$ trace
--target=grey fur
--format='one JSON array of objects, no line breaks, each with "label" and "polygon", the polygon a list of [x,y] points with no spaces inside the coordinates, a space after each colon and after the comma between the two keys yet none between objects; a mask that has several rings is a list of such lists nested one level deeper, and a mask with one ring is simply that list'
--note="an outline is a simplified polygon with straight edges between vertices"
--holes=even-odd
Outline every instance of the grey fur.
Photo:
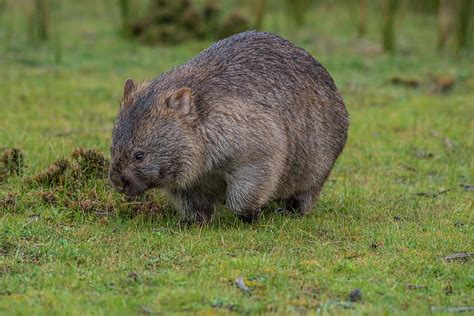
[{"label": "grey fur", "polygon": [[[318,198],[324,183],[346,142],[349,122],[345,105],[331,77],[324,67],[304,50],[273,34],[250,31],[219,41],[192,59],[148,82],[137,84],[127,81],[120,111],[113,131],[110,179],[118,190],[128,195],[138,195],[151,188],[159,187],[168,192],[184,219],[194,221],[206,221],[212,216],[216,203],[223,202],[242,219],[250,221],[258,217],[261,206],[272,200],[282,200],[287,208],[296,209],[302,214],[308,213]],[[138,151],[144,152],[144,161],[137,161],[141,156]]]}]

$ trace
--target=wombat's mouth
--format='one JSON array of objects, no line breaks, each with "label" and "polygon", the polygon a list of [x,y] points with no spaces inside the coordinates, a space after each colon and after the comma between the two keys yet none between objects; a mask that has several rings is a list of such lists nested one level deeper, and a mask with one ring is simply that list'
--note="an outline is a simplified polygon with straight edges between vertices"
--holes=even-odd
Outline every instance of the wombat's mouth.
[{"label": "wombat's mouth", "polygon": [[133,187],[118,187],[114,185],[115,190],[129,197],[138,197],[144,194],[149,189],[147,186]]},{"label": "wombat's mouth", "polygon": [[139,190],[141,191],[135,190],[127,190],[123,192],[122,193],[129,197],[138,197],[144,194],[148,189],[143,189],[145,190]]},{"label": "wombat's mouth", "polygon": [[137,179],[118,175],[117,173],[111,172],[109,176],[110,183],[115,190],[129,197],[137,197],[145,193],[150,188],[147,184]]}]

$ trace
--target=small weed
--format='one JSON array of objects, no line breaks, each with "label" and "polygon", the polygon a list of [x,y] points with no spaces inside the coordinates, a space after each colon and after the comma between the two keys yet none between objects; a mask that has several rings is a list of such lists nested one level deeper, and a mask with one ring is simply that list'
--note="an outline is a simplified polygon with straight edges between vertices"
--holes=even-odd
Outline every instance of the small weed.
[{"label": "small weed", "polygon": [[24,155],[20,149],[14,148],[7,148],[3,150],[3,151],[0,157],[0,183],[4,180],[9,176],[19,176],[22,174],[24,165]]}]

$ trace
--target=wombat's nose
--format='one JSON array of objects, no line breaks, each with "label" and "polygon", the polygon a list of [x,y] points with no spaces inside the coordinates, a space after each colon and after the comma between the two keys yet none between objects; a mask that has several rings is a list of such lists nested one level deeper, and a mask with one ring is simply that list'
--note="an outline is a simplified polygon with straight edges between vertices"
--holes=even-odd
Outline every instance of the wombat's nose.
[{"label": "wombat's nose", "polygon": [[122,175],[118,178],[120,179],[121,187],[124,188],[129,186],[130,182],[128,178]]},{"label": "wombat's nose", "polygon": [[109,176],[110,180],[115,188],[119,191],[121,191],[130,184],[130,182],[125,176],[117,174],[118,173],[112,172],[111,172]]}]

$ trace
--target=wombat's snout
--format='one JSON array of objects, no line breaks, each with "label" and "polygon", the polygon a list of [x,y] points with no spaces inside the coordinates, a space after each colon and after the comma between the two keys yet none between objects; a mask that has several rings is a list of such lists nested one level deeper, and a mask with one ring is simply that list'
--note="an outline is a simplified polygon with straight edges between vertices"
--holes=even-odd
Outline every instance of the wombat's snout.
[{"label": "wombat's snout", "polygon": [[129,178],[126,176],[115,171],[111,169],[109,173],[109,179],[114,188],[118,191],[123,193],[129,187],[131,182]]},{"label": "wombat's snout", "polygon": [[150,188],[141,180],[128,172],[127,170],[123,171],[118,171],[114,168],[111,168],[109,172],[109,179],[112,186],[119,192],[131,197],[139,196]]}]

